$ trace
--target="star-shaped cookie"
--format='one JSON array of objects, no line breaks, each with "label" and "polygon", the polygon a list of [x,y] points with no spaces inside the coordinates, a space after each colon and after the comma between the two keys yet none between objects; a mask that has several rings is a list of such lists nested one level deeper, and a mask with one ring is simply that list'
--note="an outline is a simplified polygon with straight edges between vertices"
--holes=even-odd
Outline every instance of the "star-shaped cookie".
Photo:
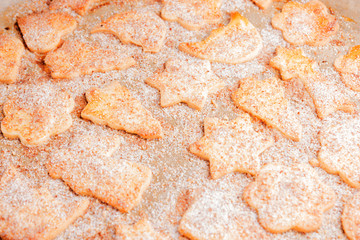
[{"label": "star-shaped cookie", "polygon": [[335,61],[334,65],[337,71],[341,74],[341,78],[344,84],[348,87],[355,91],[360,91],[360,45],[358,45],[351,48],[348,54],[338,57]]},{"label": "star-shaped cookie", "polygon": [[65,144],[59,149],[57,149],[50,153],[46,168],[48,169],[50,176],[56,179],[61,179],[75,192],[80,195],[95,197],[123,212],[128,212],[136,206],[141,201],[142,195],[149,185],[151,180],[151,171],[146,167],[138,163],[115,159],[111,157],[114,152],[124,140],[114,135],[109,135],[94,133],[76,133],[72,136],[70,144]]},{"label": "star-shaped cookie", "polygon": [[91,74],[94,72],[105,72],[113,70],[122,70],[131,67],[136,63],[134,59],[116,51],[102,48],[97,42],[86,42],[78,40],[66,40],[60,48],[48,53],[44,61],[51,71],[51,76],[54,78],[66,78],[68,79],[77,77],[83,74]]},{"label": "star-shaped cookie", "polygon": [[250,240],[257,239],[268,240],[270,239],[269,235],[260,225],[257,221],[257,217],[255,213],[250,210],[238,195],[223,191],[217,190],[219,191],[209,191],[204,194],[194,203],[190,207],[185,213],[182,218],[179,227],[179,232],[184,236],[192,240],[224,240],[228,239],[241,240]]},{"label": "star-shaped cookie", "polygon": [[349,200],[346,203],[343,211],[341,221],[342,219],[342,225],[345,233],[347,237],[351,240],[359,240],[360,238],[360,193],[358,192]]},{"label": "star-shaped cookie", "polygon": [[126,44],[131,43],[141,46],[145,52],[159,52],[164,43],[166,35],[167,27],[162,19],[157,15],[153,12],[149,11],[137,11],[133,11],[125,12],[118,14],[114,15],[97,26],[92,30],[92,33],[102,32],[114,34],[116,36],[120,39],[122,43]]},{"label": "star-shaped cookie", "polygon": [[314,102],[318,117],[322,119],[336,111],[340,110],[351,113],[354,112],[355,104],[347,94],[325,78],[317,68],[318,67],[315,61],[303,55],[302,49],[290,49],[279,47],[276,52],[276,56],[270,61],[270,65],[275,68],[280,70],[281,76],[283,80],[290,80],[297,77],[302,83]]},{"label": "star-shaped cookie", "polygon": [[263,46],[262,39],[256,28],[244,17],[237,12],[231,14],[231,20],[229,24],[212,31],[208,37],[202,41],[189,43],[180,43],[179,49],[193,56],[214,62],[219,62],[231,64],[235,64],[245,62],[253,59],[259,54]]},{"label": "star-shaped cookie", "polygon": [[273,17],[272,22],[273,27],[282,31],[284,39],[293,45],[302,45],[306,44],[314,46],[324,45],[328,43],[331,37],[336,34],[339,28],[339,25],[335,16],[329,13],[329,11],[324,4],[317,0],[313,0],[306,3],[302,3],[291,1],[285,4],[282,9],[282,12]]},{"label": "star-shaped cookie", "polygon": [[74,31],[77,25],[75,18],[70,15],[66,13],[54,12],[43,12],[39,13],[35,13],[16,19],[27,46],[31,51],[38,53],[46,53],[58,47],[61,43],[63,37],[69,34]]},{"label": "star-shaped cookie", "polygon": [[253,1],[256,5],[262,9],[266,9],[269,8],[272,3],[272,0],[253,0]]},{"label": "star-shaped cookie", "polygon": [[246,111],[262,120],[270,126],[282,132],[286,137],[296,141],[300,140],[302,132],[302,127],[297,117],[290,107],[288,101],[285,97],[285,90],[280,79],[276,78],[271,78],[261,81],[252,78],[248,78],[241,81],[239,89],[234,93],[232,97],[236,106]]},{"label": "star-shaped cookie", "polygon": [[103,89],[93,88],[86,92],[86,96],[88,103],[81,113],[82,118],[90,120],[96,124],[107,125],[113,129],[124,130],[130,133],[137,134],[141,137],[151,139],[156,138],[160,138],[163,136],[161,124],[153,117],[150,112],[141,105],[140,101],[134,98],[129,90],[115,81]]},{"label": "star-shaped cookie", "polygon": [[344,119],[341,123],[325,125],[319,134],[319,140],[321,145],[321,149],[318,154],[318,158],[320,163],[320,167],[332,174],[337,174],[349,185],[356,188],[360,188],[360,164],[359,160],[360,156],[360,148],[359,144],[360,140],[360,118],[359,116],[349,119]]},{"label": "star-shaped cookie", "polygon": [[176,21],[185,28],[189,30],[198,30],[208,24],[216,23],[221,20],[222,14],[220,8],[222,0],[163,0],[163,7],[161,11],[161,15],[165,20],[172,21]]},{"label": "star-shaped cookie", "polygon": [[256,131],[255,130],[249,114],[243,113],[235,119],[231,121],[226,121],[215,118],[206,118],[204,124],[204,130],[205,136],[195,143],[190,146],[190,152],[200,157],[210,161],[210,169],[212,179],[217,179],[229,173],[237,171],[243,173],[256,174],[260,166],[259,155],[273,144],[273,139],[260,132]]},{"label": "star-shaped cookie", "polygon": [[18,79],[18,75],[22,57],[25,51],[23,44],[18,38],[10,34],[0,32],[0,83],[8,83],[8,84],[16,82]]},{"label": "star-shaped cookie", "polygon": [[85,15],[93,9],[94,9],[99,6],[107,4],[113,1],[114,0],[52,0],[49,6],[50,10],[57,10],[69,7],[73,10],[80,15],[84,16]]},{"label": "star-shaped cookie", "polygon": [[29,146],[36,146],[44,144],[48,142],[51,136],[56,135],[67,130],[72,124],[71,113],[75,105],[74,101],[68,93],[57,88],[47,83],[43,84],[33,84],[18,87],[10,96],[4,105],[3,110],[5,116],[1,123],[1,130],[4,136],[11,139],[19,138],[22,144]]},{"label": "star-shaped cookie", "polygon": [[255,181],[251,183],[245,188],[243,196],[247,203],[258,212],[260,224],[267,230],[273,233],[281,233],[292,229],[293,230],[303,232],[310,232],[315,231],[320,228],[322,220],[323,213],[333,207],[336,199],[335,192],[329,187],[321,182],[315,171],[311,166],[303,164],[296,164],[289,166],[274,164],[268,164],[260,170],[256,177]]},{"label": "star-shaped cookie", "polygon": [[121,240],[170,240],[170,238],[169,238],[163,234],[154,230],[151,224],[146,218],[143,218],[133,225],[129,225],[121,224],[117,227],[116,232],[116,239]]},{"label": "star-shaped cookie", "polygon": [[166,63],[164,72],[160,70],[152,77],[147,79],[146,83],[160,91],[161,95],[161,107],[167,107],[183,102],[187,104],[194,109],[201,110],[205,103],[209,94],[216,92],[225,87],[225,83],[212,72],[210,62],[196,59],[188,59],[184,60],[176,59],[171,59]]},{"label": "star-shaped cookie", "polygon": [[73,222],[79,217],[85,213],[89,205],[89,199],[84,199],[80,200],[78,199],[74,200],[70,206],[61,201],[55,197],[45,188],[35,188],[31,181],[21,173],[14,167],[11,164],[0,178],[0,238],[5,239],[34,239],[43,240],[54,239],[59,235]]}]

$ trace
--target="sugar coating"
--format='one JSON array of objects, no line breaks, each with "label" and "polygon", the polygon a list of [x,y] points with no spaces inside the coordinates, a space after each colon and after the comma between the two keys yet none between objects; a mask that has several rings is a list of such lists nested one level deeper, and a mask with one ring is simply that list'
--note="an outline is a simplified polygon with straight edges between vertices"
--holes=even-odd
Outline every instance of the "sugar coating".
[{"label": "sugar coating", "polygon": [[133,225],[127,225],[121,224],[117,227],[116,234],[116,239],[119,240],[167,240],[171,239],[161,233],[154,230],[150,222],[145,218],[143,218]]},{"label": "sugar coating", "polygon": [[273,17],[272,22],[273,27],[282,31],[284,39],[293,45],[302,45],[306,44],[314,46],[326,45],[330,40],[331,37],[337,33],[339,29],[339,25],[335,16],[330,14],[328,9],[323,3],[317,0],[313,0],[306,3],[300,3],[292,1],[284,5],[281,12]]},{"label": "sugar coating", "polygon": [[343,230],[344,228],[345,233],[350,240],[355,240],[360,239],[360,193],[356,193],[353,197],[346,202],[343,212],[341,220],[342,220]]},{"label": "sugar coating", "polygon": [[69,7],[82,16],[87,14],[90,11],[98,6],[109,3],[114,0],[54,0],[50,2],[49,8],[52,10],[57,10]]},{"label": "sugar coating", "polygon": [[262,9],[266,9],[270,7],[272,3],[272,0],[253,0],[253,1],[258,7]]},{"label": "sugar coating", "polygon": [[161,96],[161,107],[167,107],[183,102],[195,109],[200,110],[204,107],[209,94],[217,92],[225,87],[225,83],[212,72],[210,61],[194,59],[184,59],[186,60],[178,59],[171,59],[166,62],[164,71],[159,69],[154,76],[147,78],[145,82],[156,89],[160,90]]}]

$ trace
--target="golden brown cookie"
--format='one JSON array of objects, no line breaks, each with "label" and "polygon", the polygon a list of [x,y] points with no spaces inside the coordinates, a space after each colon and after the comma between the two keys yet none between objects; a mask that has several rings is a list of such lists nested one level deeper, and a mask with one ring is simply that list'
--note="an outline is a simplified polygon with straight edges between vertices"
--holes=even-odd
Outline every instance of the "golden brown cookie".
[{"label": "golden brown cookie", "polygon": [[61,43],[63,37],[69,34],[75,30],[77,23],[75,19],[70,15],[66,13],[46,12],[42,12],[40,13],[34,13],[17,19],[18,24],[24,39],[28,48],[32,51],[38,53],[46,53],[58,47]]},{"label": "golden brown cookie", "polygon": [[231,64],[235,64],[249,61],[256,57],[260,52],[263,46],[261,36],[255,27],[244,17],[237,12],[231,14],[231,20],[229,24],[212,31],[210,35],[207,38],[200,42],[184,43],[180,43],[179,49],[193,56],[214,62],[219,62]]},{"label": "golden brown cookie", "polygon": [[243,113],[235,119],[231,121],[226,121],[215,118],[206,118],[204,124],[204,132],[205,136],[190,146],[190,152],[200,157],[210,161],[210,172],[213,179],[219,178],[229,173],[234,172],[248,173],[253,175],[256,174],[259,169],[260,165],[259,155],[273,144],[273,138],[255,130],[249,114]]},{"label": "golden brown cookie", "polygon": [[251,211],[237,194],[233,194],[223,191],[210,191],[212,192],[207,192],[199,199],[192,204],[182,217],[179,227],[179,232],[184,236],[192,240],[224,240],[228,239],[237,240],[250,240],[257,239],[268,240],[270,239],[269,235],[260,225],[257,221],[257,217],[255,213]]},{"label": "golden brown cookie", "polygon": [[198,30],[208,24],[216,23],[221,20],[222,14],[220,8],[222,0],[163,0],[163,7],[161,11],[161,15],[165,20],[172,21],[176,21],[185,28],[189,30]]},{"label": "golden brown cookie", "polygon": [[22,144],[29,146],[35,146],[44,144],[48,142],[51,136],[56,135],[67,130],[72,124],[71,113],[74,107],[74,101],[68,93],[57,88],[48,83],[43,84],[33,84],[25,86],[25,85],[18,87],[16,91],[12,93],[4,105],[3,110],[5,116],[1,123],[1,130],[4,136],[11,139],[19,138]]},{"label": "golden brown cookie", "polygon": [[262,9],[266,9],[269,8],[272,3],[272,0],[253,0],[253,1],[258,7]]},{"label": "golden brown cookie", "polygon": [[80,195],[95,197],[104,202],[112,206],[122,212],[128,212],[134,208],[141,200],[143,194],[149,185],[151,180],[151,171],[146,167],[137,163],[112,158],[111,156],[120,144],[120,138],[114,135],[95,134],[97,133],[87,134],[75,133],[70,143],[50,153],[46,168],[48,169],[50,176],[56,179],[61,179],[75,192]]},{"label": "golden brown cookie", "polygon": [[156,138],[160,138],[163,136],[162,129],[160,122],[153,117],[150,112],[143,107],[140,102],[132,96],[129,90],[121,85],[117,82],[113,82],[103,89],[93,88],[86,92],[86,96],[88,103],[87,105],[81,113],[82,118],[90,120],[96,124],[105,125],[117,130],[124,130],[130,133],[137,134],[142,137],[151,139]]},{"label": "golden brown cookie", "polygon": [[97,26],[92,30],[92,33],[102,32],[114,34],[116,36],[120,39],[122,43],[126,44],[131,43],[141,46],[145,52],[159,52],[163,45],[165,40],[166,35],[167,27],[162,19],[157,15],[153,12],[147,11],[130,11],[114,15]]},{"label": "golden brown cookie", "polygon": [[276,51],[276,56],[270,61],[270,65],[275,68],[280,70],[281,76],[283,80],[290,80],[297,77],[303,84],[306,90],[314,101],[314,103],[318,117],[322,119],[336,111],[340,110],[351,113],[354,112],[355,104],[344,90],[339,88],[335,85],[326,79],[318,69],[317,63],[313,60],[303,55],[302,49],[291,49],[280,47],[278,47]]},{"label": "golden brown cookie", "polygon": [[318,46],[327,44],[332,36],[336,34],[339,28],[339,25],[335,16],[331,15],[325,5],[321,2],[317,0],[313,0],[305,4],[292,1],[287,3],[283,7],[282,12],[274,16],[272,23],[273,27],[282,31],[284,39],[293,45],[302,45],[306,44],[314,46]]},{"label": "golden brown cookie", "polygon": [[22,57],[25,51],[23,44],[18,38],[10,34],[0,32],[0,83],[8,83],[8,84],[16,82],[18,79],[18,75]]},{"label": "golden brown cookie", "polygon": [[105,49],[99,46],[99,44],[95,42],[85,42],[78,40],[67,40],[60,48],[48,53],[44,61],[51,71],[51,76],[54,78],[66,78],[68,79],[77,77],[84,74],[90,74],[94,72],[105,72],[113,70],[122,70],[131,67],[136,63],[133,58],[125,56],[127,54],[120,53],[109,49]]},{"label": "golden brown cookie", "polygon": [[285,97],[285,89],[280,79],[276,78],[271,78],[261,81],[252,78],[248,78],[241,81],[239,89],[234,93],[232,97],[236,106],[245,111],[246,111],[262,120],[271,127],[277,129],[287,137],[295,141],[300,141],[302,131],[302,127],[297,117],[290,107],[288,101]]},{"label": "golden brown cookie", "polygon": [[348,54],[338,57],[335,61],[334,65],[337,71],[341,74],[341,78],[344,84],[348,87],[355,91],[360,91],[360,45],[358,45],[351,48]]},{"label": "golden brown cookie", "polygon": [[214,93],[225,87],[225,83],[212,72],[210,62],[196,59],[188,59],[184,60],[176,59],[171,59],[166,63],[164,72],[160,70],[152,77],[147,79],[146,83],[160,91],[161,95],[161,107],[167,107],[183,102],[187,104],[194,109],[201,110],[203,106],[204,106],[209,94]]},{"label": "golden brown cookie", "polygon": [[342,218],[341,218],[344,231],[347,237],[351,240],[359,240],[360,238],[360,193],[358,192],[346,203],[343,211]]},{"label": "golden brown cookie", "polygon": [[0,179],[0,237],[3,239],[27,239],[48,240],[56,238],[60,234],[73,222],[79,217],[85,213],[89,205],[89,199],[77,200],[70,206],[60,201],[55,197],[45,188],[37,188],[33,186],[27,178],[14,167],[10,165]]},{"label": "golden brown cookie", "polygon": [[261,169],[258,174],[255,181],[251,183],[245,188],[243,197],[248,204],[258,212],[260,224],[267,230],[273,233],[281,233],[292,229],[293,230],[303,232],[309,232],[316,231],[321,225],[323,213],[333,207],[336,198],[335,193],[331,188],[321,182],[314,169],[308,165],[302,164],[296,164],[289,166],[274,164],[268,164]]},{"label": "golden brown cookie", "polygon": [[318,154],[318,158],[321,168],[332,174],[337,174],[349,185],[356,188],[360,188],[360,164],[359,160],[360,154],[360,148],[359,144],[360,140],[360,118],[358,117],[348,119],[344,119],[340,124],[331,124],[325,125],[319,134],[319,140],[321,145],[321,149]]},{"label": "golden brown cookie", "polygon": [[52,0],[49,6],[50,10],[56,10],[65,8],[69,7],[77,13],[83,16],[93,9],[94,9],[99,6],[110,3],[115,0]]},{"label": "golden brown cookie", "polygon": [[169,238],[163,234],[154,230],[151,224],[146,218],[143,218],[133,225],[129,225],[121,224],[117,227],[116,232],[116,239],[119,240],[167,240],[171,239]]}]

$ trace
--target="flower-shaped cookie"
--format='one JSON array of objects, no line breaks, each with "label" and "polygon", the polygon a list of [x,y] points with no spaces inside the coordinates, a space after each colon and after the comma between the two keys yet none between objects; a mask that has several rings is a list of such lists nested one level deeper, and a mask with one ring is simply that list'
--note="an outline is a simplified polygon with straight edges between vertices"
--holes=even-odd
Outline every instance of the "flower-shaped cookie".
[{"label": "flower-shaped cookie", "polygon": [[94,72],[104,72],[114,70],[122,70],[131,67],[136,63],[134,59],[116,51],[109,49],[105,49],[99,46],[99,44],[95,42],[85,42],[78,40],[67,40],[61,47],[47,54],[44,61],[51,71],[51,76],[54,78],[74,78],[84,74],[90,74]]},{"label": "flower-shaped cookie", "polygon": [[249,114],[243,113],[235,119],[231,121],[225,121],[215,118],[205,118],[204,128],[205,136],[195,143],[190,146],[190,152],[200,157],[210,161],[210,167],[211,177],[215,179],[219,178],[229,173],[237,171],[237,172],[255,174],[260,167],[259,155],[273,144],[273,139],[260,132],[255,130]]},{"label": "flower-shaped cookie", "polygon": [[270,164],[262,168],[257,175],[256,180],[248,185],[244,191],[244,198],[248,204],[258,212],[260,224],[267,230],[273,233],[281,233],[292,229],[296,231],[305,232],[316,231],[321,225],[323,213],[329,209],[334,205],[336,197],[334,191],[329,187],[320,181],[315,171],[311,166],[303,164],[297,164],[290,166]]},{"label": "flower-shaped cookie", "polygon": [[220,22],[222,15],[220,8],[222,0],[163,0],[163,7],[161,11],[161,15],[165,20],[172,21],[176,21],[185,28],[189,30],[197,30],[208,24]]},{"label": "flower-shaped cookie", "polygon": [[282,31],[285,40],[294,45],[302,45],[306,44],[315,46],[324,45],[329,42],[331,36],[335,35],[339,28],[339,25],[336,19],[336,17],[330,14],[326,6],[318,0],[313,0],[304,4],[292,1],[284,5],[281,13],[275,15],[272,21],[273,27]]},{"label": "flower-shaped cookie", "polygon": [[229,24],[212,31],[211,33],[207,38],[200,42],[186,43],[180,43],[179,49],[193,56],[210,61],[234,64],[245,62],[254,59],[260,52],[263,45],[261,36],[255,27],[244,17],[237,12],[236,12],[231,15],[231,20]]},{"label": "flower-shaped cookie", "polygon": [[145,218],[144,218],[140,220],[135,224],[131,226],[129,225],[121,224],[117,227],[116,234],[117,238],[115,239],[124,240],[167,240],[171,239],[167,237],[163,234],[154,230],[150,222]]},{"label": "flower-shaped cookie", "polygon": [[320,167],[332,174],[337,174],[349,185],[356,188],[360,188],[360,164],[359,160],[360,156],[360,117],[343,120],[341,123],[324,127],[319,134],[319,140],[321,145],[321,149],[318,155],[318,158],[320,163]]},{"label": "flower-shaped cookie", "polygon": [[124,12],[113,16],[103,22],[92,30],[92,33],[102,32],[114,34],[116,36],[125,44],[130,43],[137,45],[142,46],[145,52],[159,52],[164,43],[167,29],[167,27],[164,22],[159,16],[154,13],[150,11],[142,12],[144,11],[132,11],[128,12]]},{"label": "flower-shaped cookie", "polygon": [[216,92],[225,87],[225,83],[212,72],[210,62],[196,59],[189,59],[185,60],[175,59],[171,59],[166,63],[164,72],[159,70],[153,77],[147,79],[146,83],[160,91],[161,95],[161,106],[164,107],[171,106],[183,102],[187,104],[194,109],[201,110],[205,103],[209,94]]},{"label": "flower-shaped cookie", "polygon": [[56,135],[67,130],[72,124],[72,119],[70,114],[74,107],[74,101],[68,93],[56,88],[49,84],[34,84],[18,88],[10,97],[3,107],[4,114],[5,116],[1,123],[1,130],[5,137],[12,139],[19,138],[22,143],[27,146],[36,146],[47,143],[52,135]]},{"label": "flower-shaped cookie", "polygon": [[66,13],[44,12],[27,15],[24,17],[18,18],[17,22],[27,46],[31,51],[38,53],[46,53],[58,47],[61,43],[63,37],[69,34],[75,30],[77,23],[75,19],[70,15]]},{"label": "flower-shaped cookie", "polygon": [[353,198],[348,201],[345,205],[342,216],[342,223],[344,231],[347,237],[351,240],[359,240],[360,238],[360,194],[358,191],[353,197]]},{"label": "flower-shaped cookie", "polygon": [[352,47],[348,54],[338,57],[335,61],[334,65],[336,69],[341,75],[342,80],[345,85],[355,91],[360,91],[360,45],[359,45]]},{"label": "flower-shaped cookie", "polygon": [[135,99],[131,94],[129,90],[121,85],[117,82],[114,82],[102,89],[97,88],[93,88],[86,92],[86,96],[88,103],[87,105],[81,113],[81,115],[84,119],[88,119],[97,124],[106,125],[114,129],[120,130],[124,130],[127,132],[137,134],[142,137],[151,139],[156,138],[161,138],[163,135],[161,126],[158,120],[152,117],[151,113],[142,106],[139,100]]},{"label": "flower-shaped cookie", "polygon": [[22,57],[25,51],[23,44],[18,38],[12,35],[0,32],[0,83],[13,83],[17,81],[20,66]]},{"label": "flower-shaped cookie", "polygon": [[55,10],[62,9],[68,7],[69,7],[76,12],[81,15],[85,15],[90,11],[95,8],[102,5],[107,4],[113,1],[114,0],[52,0],[49,6],[50,10]]},{"label": "flower-shaped cookie", "polygon": [[5,239],[31,239],[44,240],[53,239],[60,234],[73,222],[79,217],[85,213],[89,205],[89,199],[75,199],[70,206],[52,195],[46,188],[37,188],[21,173],[14,167],[10,165],[0,177],[0,238]]},{"label": "flower-shaped cookie", "polygon": [[257,217],[255,213],[250,210],[242,200],[235,194],[223,191],[209,191],[204,194],[194,203],[190,207],[185,213],[182,218],[179,227],[179,232],[186,237],[192,240],[228,240],[226,239],[249,240],[258,239],[265,240],[270,239],[268,234],[260,225],[257,221]]},{"label": "flower-shaped cookie", "polygon": [[283,80],[290,80],[297,77],[303,84],[306,90],[313,100],[319,118],[324,118],[336,111],[340,110],[351,113],[354,112],[355,104],[344,90],[327,80],[318,69],[317,63],[313,60],[303,55],[302,49],[291,49],[280,47],[276,51],[276,56],[270,61],[270,65],[275,68],[280,70],[281,76]]},{"label": "flower-shaped cookie", "polygon": [[242,109],[259,118],[269,125],[277,129],[287,137],[295,141],[299,141],[301,137],[302,127],[294,112],[290,108],[288,100],[285,97],[285,90],[279,78],[271,78],[261,81],[252,78],[241,80],[239,89],[233,94],[233,98],[235,105]]},{"label": "flower-shaped cookie", "polygon": [[80,195],[95,197],[123,212],[128,212],[136,206],[141,201],[142,195],[149,185],[151,180],[151,170],[140,164],[123,160],[118,160],[110,157],[119,146],[122,141],[126,141],[114,135],[110,135],[94,133],[86,133],[76,132],[72,138],[70,143],[62,145],[62,147],[51,152],[46,167],[49,172],[50,176],[56,179],[61,179],[75,192]]}]

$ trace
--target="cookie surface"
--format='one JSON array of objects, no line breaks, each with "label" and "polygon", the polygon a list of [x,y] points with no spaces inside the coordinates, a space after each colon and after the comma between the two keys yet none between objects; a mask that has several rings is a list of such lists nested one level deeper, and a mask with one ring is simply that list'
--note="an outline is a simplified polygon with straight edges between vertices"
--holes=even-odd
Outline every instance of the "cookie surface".
[{"label": "cookie surface", "polygon": [[259,170],[260,164],[259,155],[273,144],[273,139],[260,132],[255,131],[249,115],[245,113],[240,115],[235,119],[231,121],[226,121],[215,118],[206,118],[204,124],[204,132],[205,136],[190,146],[190,152],[200,157],[210,161],[210,167],[211,177],[215,179],[219,178],[229,173],[234,172],[249,173],[253,175]]},{"label": "cookie surface", "polygon": [[172,21],[176,21],[185,28],[189,30],[197,30],[207,25],[207,24],[216,23],[221,20],[222,14],[220,8],[222,0],[163,0],[163,6],[161,11],[161,15],[165,20]]},{"label": "cookie surface", "polygon": [[69,79],[77,77],[84,74],[90,74],[94,72],[105,72],[113,70],[122,70],[131,67],[136,63],[134,59],[125,55],[124,53],[119,53],[109,49],[104,49],[95,42],[86,42],[78,40],[67,40],[60,48],[47,54],[44,61],[51,71],[51,76],[54,78],[64,78]]},{"label": "cookie surface", "polygon": [[261,36],[255,27],[244,17],[237,12],[236,12],[231,15],[231,20],[229,24],[212,31],[210,35],[207,38],[200,42],[186,43],[180,43],[179,49],[193,56],[214,62],[218,62],[231,64],[235,64],[249,61],[256,57],[260,52],[263,46]]},{"label": "cookie surface", "polygon": [[14,167],[10,165],[0,177],[0,237],[4,239],[36,239],[43,240],[54,239],[60,234],[73,222],[79,217],[85,213],[89,205],[89,200],[77,200],[70,206],[66,205],[58,200],[45,188],[37,188],[30,184],[30,181]]},{"label": "cookie surface", "polygon": [[341,78],[344,84],[348,87],[355,91],[360,91],[360,45],[359,45],[352,47],[349,52],[349,53],[343,56],[339,56],[335,61],[334,66],[339,73],[341,74]]},{"label": "cookie surface", "polygon": [[172,59],[166,62],[164,71],[158,70],[156,74],[145,81],[149,85],[159,90],[161,94],[161,107],[167,107],[183,102],[195,109],[201,110],[205,104],[209,94],[214,93],[225,87],[225,83],[212,72],[210,62],[201,60],[193,59],[179,60],[181,59]]},{"label": "cookie surface", "polygon": [[118,14],[116,14],[103,22],[99,25],[94,28],[91,32],[94,33],[102,32],[114,34],[116,36],[125,44],[130,43],[141,46],[145,52],[159,52],[164,43],[167,29],[167,27],[161,18],[153,12],[147,11],[131,11]]},{"label": "cookie surface", "polygon": [[22,57],[25,51],[23,44],[20,39],[10,34],[0,32],[0,83],[8,83],[8,84],[16,82],[18,79],[18,75]]},{"label": "cookie surface", "polygon": [[296,45],[302,45],[306,44],[314,46],[318,46],[327,44],[332,36],[336,34],[339,28],[339,25],[335,16],[331,15],[325,5],[321,2],[317,0],[313,0],[305,4],[292,1],[285,4],[282,9],[282,12],[274,16],[272,20],[272,25],[273,27],[282,31],[284,39],[290,43]]},{"label": "cookie surface", "polygon": [[67,13],[45,12],[31,14],[17,19],[20,30],[28,48],[32,51],[38,53],[46,53],[56,48],[61,44],[62,38],[67,35],[74,31],[77,25],[76,19]]},{"label": "cookie surface", "polygon": [[19,138],[22,144],[29,146],[36,146],[44,144],[48,142],[51,136],[56,135],[67,130],[72,124],[71,113],[75,105],[74,101],[68,93],[50,85],[48,82],[44,84],[33,84],[26,86],[20,86],[12,93],[4,105],[3,110],[5,116],[1,123],[1,130],[4,136],[10,139]]},{"label": "cookie surface", "polygon": [[342,216],[341,221],[342,219],[342,225],[346,235],[350,240],[356,240],[360,239],[360,193],[356,193],[345,205]]},{"label": "cookie surface", "polygon": [[272,0],[253,0],[253,1],[258,7],[262,9],[266,9],[269,8],[272,3]]},{"label": "cookie surface", "polygon": [[313,168],[308,165],[302,164],[296,164],[289,166],[274,164],[268,164],[262,168],[257,176],[255,181],[249,184],[244,191],[243,197],[248,204],[258,212],[260,224],[267,230],[273,233],[281,233],[292,229],[293,230],[303,232],[309,232],[316,231],[321,225],[323,213],[333,207],[336,198],[335,193],[331,188],[321,182]]},{"label": "cookie surface", "polygon": [[246,111],[262,120],[270,126],[273,127],[283,133],[286,137],[296,141],[300,141],[302,131],[302,127],[297,117],[290,107],[288,101],[285,97],[285,90],[279,78],[271,78],[261,81],[252,78],[248,78],[241,81],[239,89],[234,93],[232,97],[236,106],[245,111]]},{"label": "cookie surface", "polygon": [[76,12],[81,15],[85,15],[90,11],[98,6],[100,6],[111,2],[113,0],[54,0],[50,2],[49,8],[52,10],[57,10],[69,7]]},{"label": "cookie surface", "polygon": [[121,224],[117,227],[116,232],[116,239],[119,240],[167,240],[171,239],[169,238],[153,229],[153,228],[150,222],[145,218],[143,218],[133,225],[127,225]]}]

